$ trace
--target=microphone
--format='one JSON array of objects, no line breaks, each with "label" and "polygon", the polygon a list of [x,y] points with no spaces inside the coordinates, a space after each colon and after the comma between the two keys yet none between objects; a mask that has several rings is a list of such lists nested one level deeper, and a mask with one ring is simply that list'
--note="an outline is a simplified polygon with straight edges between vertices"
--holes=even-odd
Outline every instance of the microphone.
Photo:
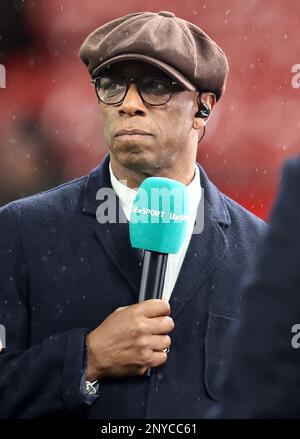
[{"label": "microphone", "polygon": [[[161,177],[149,177],[144,180],[138,190],[133,204],[129,224],[129,234],[132,247],[144,250],[143,265],[139,296],[139,303],[151,299],[161,299],[163,293],[168,255],[178,253],[184,241],[186,234],[189,221],[189,197],[185,185],[175,180]],[[150,376],[150,368],[146,373]]]}]

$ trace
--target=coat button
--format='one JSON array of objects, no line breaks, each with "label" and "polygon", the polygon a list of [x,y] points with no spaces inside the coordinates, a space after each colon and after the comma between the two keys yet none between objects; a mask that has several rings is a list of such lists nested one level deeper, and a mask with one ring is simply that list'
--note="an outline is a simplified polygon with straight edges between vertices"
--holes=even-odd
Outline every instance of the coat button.
[{"label": "coat button", "polygon": [[167,17],[174,18],[175,16],[175,14],[171,12],[165,11],[161,11],[157,14],[159,15]]}]

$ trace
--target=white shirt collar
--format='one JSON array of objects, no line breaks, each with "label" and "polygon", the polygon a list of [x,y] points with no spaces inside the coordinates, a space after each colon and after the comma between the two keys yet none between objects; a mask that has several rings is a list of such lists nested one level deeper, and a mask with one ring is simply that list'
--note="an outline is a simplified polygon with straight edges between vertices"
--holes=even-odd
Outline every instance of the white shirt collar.
[{"label": "white shirt collar", "polygon": [[[136,195],[136,190],[131,188],[127,186],[127,180],[118,180],[115,176],[111,168],[111,164],[109,161],[109,169],[112,187],[119,198],[122,207],[125,213],[127,220],[129,220],[132,206]],[[186,188],[188,192],[190,200],[191,215],[195,216],[201,198],[202,192],[200,177],[199,169],[197,165],[195,165],[195,174],[192,182],[187,185]]]}]

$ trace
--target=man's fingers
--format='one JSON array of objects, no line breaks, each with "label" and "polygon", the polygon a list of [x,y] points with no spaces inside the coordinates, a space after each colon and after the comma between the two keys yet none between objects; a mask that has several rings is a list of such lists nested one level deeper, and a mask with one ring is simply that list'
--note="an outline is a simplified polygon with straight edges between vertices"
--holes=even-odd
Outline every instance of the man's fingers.
[{"label": "man's fingers", "polygon": [[168,356],[167,353],[163,352],[153,352],[153,358],[151,367],[155,367],[159,366],[167,361]]},{"label": "man's fingers", "polygon": [[170,306],[168,302],[164,300],[158,299],[151,299],[138,304],[141,306],[141,310],[146,317],[150,318],[162,316],[166,316],[170,314]]},{"label": "man's fingers", "polygon": [[167,348],[171,346],[171,339],[168,335],[158,336],[160,335],[156,335],[151,337],[151,349],[154,351],[162,351]]},{"label": "man's fingers", "polygon": [[156,335],[160,335],[167,334],[173,330],[175,326],[174,322],[172,318],[168,316],[162,316],[164,317],[160,317],[149,319],[147,323],[149,327],[151,334]]}]

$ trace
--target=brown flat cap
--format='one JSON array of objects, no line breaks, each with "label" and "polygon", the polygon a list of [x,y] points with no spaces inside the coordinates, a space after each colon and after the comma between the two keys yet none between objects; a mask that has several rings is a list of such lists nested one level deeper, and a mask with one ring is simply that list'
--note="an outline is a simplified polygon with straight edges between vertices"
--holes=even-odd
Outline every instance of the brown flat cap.
[{"label": "brown flat cap", "polygon": [[179,82],[185,88],[189,90],[197,90],[215,93],[217,100],[221,97],[224,91],[228,70],[227,58],[222,50],[204,31],[192,23],[177,17],[172,12],[162,11],[157,13],[145,12],[130,14],[107,23],[95,30],[87,36],[80,49],[79,54],[82,60],[86,65],[91,76],[97,77],[103,69],[116,62],[128,60],[138,60],[150,63],[161,69]]}]

